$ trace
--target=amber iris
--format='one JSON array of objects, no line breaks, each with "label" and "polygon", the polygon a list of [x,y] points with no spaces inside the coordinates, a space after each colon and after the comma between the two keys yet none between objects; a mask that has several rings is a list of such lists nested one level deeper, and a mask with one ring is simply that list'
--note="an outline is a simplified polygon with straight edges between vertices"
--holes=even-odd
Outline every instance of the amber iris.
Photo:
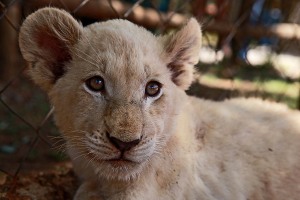
[{"label": "amber iris", "polygon": [[98,76],[93,76],[95,77],[92,77],[86,80],[86,82],[85,82],[87,87],[92,91],[96,92],[100,92],[104,90],[104,81],[102,77]]},{"label": "amber iris", "polygon": [[145,93],[147,96],[154,97],[159,95],[161,90],[161,84],[159,82],[155,81],[151,81],[149,82],[148,82],[145,89]]}]

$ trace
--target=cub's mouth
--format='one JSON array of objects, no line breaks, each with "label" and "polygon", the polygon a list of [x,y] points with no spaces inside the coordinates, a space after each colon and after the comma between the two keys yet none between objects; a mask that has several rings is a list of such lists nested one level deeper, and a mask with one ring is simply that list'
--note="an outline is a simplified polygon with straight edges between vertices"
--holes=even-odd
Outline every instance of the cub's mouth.
[{"label": "cub's mouth", "polygon": [[105,159],[101,159],[101,155],[92,153],[88,153],[86,154],[89,161],[90,159],[90,162],[93,162],[97,164],[95,165],[108,165],[114,168],[127,167],[133,167],[140,164],[140,163],[137,162],[123,157],[119,156],[115,158]]},{"label": "cub's mouth", "polygon": [[124,166],[133,166],[140,164],[133,161],[126,159],[112,159],[110,160],[105,161],[112,166],[112,167],[117,168]]},{"label": "cub's mouth", "polygon": [[131,163],[129,162],[133,163],[137,163],[138,165],[138,163],[129,159],[123,157],[125,156],[122,155],[118,158],[114,158],[106,160],[106,161],[111,162],[121,162],[128,163],[126,162]]},{"label": "cub's mouth", "polygon": [[150,136],[143,136],[137,139],[133,139],[128,141],[123,141],[119,138],[111,136],[106,132],[103,133],[99,132],[91,132],[90,134],[86,134],[84,139],[83,146],[85,146],[84,151],[90,161],[91,162],[95,162],[99,164],[107,164],[116,166],[127,165],[139,165],[147,160],[151,157],[154,152],[155,148],[155,138]]},{"label": "cub's mouth", "polygon": [[[113,152],[112,155],[106,158],[103,158],[103,155],[100,155],[104,152],[91,153],[91,150],[89,150],[87,154],[86,154],[88,158],[92,161],[93,161],[103,164],[101,163],[106,163],[122,165],[122,164],[125,165],[129,164],[134,165],[134,164],[137,165],[143,162],[144,161],[138,161],[133,157],[134,158],[130,158],[128,157],[123,154],[128,152],[116,152],[116,154],[115,156]],[[129,152],[127,153],[132,153],[130,152]]]}]

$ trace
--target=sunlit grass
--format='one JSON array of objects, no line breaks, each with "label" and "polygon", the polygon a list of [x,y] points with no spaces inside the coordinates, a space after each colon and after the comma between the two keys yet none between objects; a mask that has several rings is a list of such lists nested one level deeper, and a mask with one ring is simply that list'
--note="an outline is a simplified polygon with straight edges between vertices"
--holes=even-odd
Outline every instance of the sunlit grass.
[{"label": "sunlit grass", "polygon": [[283,94],[292,98],[298,98],[299,84],[297,83],[288,83],[283,81],[275,80],[268,80],[262,83],[263,87],[266,92],[274,94]]},{"label": "sunlit grass", "polygon": [[275,101],[281,102],[287,104],[289,107],[294,109],[297,108],[297,104],[299,96],[299,90],[300,86],[299,82],[288,82],[284,80],[274,79],[264,79],[256,78],[252,81],[246,80],[239,78],[234,78],[233,80],[229,79],[220,78],[215,75],[210,73],[206,73],[201,76],[200,81],[203,84],[208,85],[212,87],[215,87],[230,90],[236,90],[240,92],[241,96],[246,93],[254,94],[249,96],[255,96],[270,100]]}]

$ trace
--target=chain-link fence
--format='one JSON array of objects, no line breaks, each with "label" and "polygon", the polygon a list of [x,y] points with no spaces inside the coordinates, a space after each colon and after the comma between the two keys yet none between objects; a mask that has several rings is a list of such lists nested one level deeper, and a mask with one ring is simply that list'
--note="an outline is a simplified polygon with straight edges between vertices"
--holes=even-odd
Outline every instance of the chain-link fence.
[{"label": "chain-link fence", "polygon": [[[201,62],[197,65],[198,69],[195,83],[187,93],[209,99],[220,100],[236,96],[255,96],[285,103],[295,109],[300,107],[299,92],[300,62],[299,58],[300,22],[299,2],[278,0],[134,0],[123,1],[113,0],[29,0],[25,1],[17,0],[0,0],[0,165],[0,199],[23,199],[16,196],[16,191],[26,185],[26,180],[20,181],[20,173],[25,172],[35,172],[50,168],[54,169],[61,164],[68,165],[67,158],[56,151],[63,149],[63,142],[51,119],[52,110],[44,94],[26,78],[26,65],[20,55],[18,47],[18,31],[23,19],[29,14],[40,7],[51,6],[58,7],[66,10],[81,21],[85,25],[98,21],[116,18],[123,18],[145,27],[156,34],[160,34],[175,30],[183,24],[191,16],[196,17],[202,25],[204,35],[203,40],[204,47],[200,50]],[[50,186],[60,190],[64,189],[64,193],[53,192],[57,199],[70,199],[74,178],[61,183],[57,180],[73,175],[68,174],[50,176],[57,181]],[[41,175],[33,176],[39,184],[50,185],[44,180],[50,177]],[[30,194],[23,193],[26,197],[30,198]]]}]

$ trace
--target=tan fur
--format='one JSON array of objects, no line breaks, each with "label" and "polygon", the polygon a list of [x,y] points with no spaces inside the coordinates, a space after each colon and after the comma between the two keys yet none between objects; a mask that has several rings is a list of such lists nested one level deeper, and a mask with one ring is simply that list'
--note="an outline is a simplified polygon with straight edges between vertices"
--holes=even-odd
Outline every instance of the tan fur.
[{"label": "tan fur", "polygon": [[[64,11],[52,8],[45,8],[34,13],[25,20],[20,32],[20,48],[25,59],[31,64],[30,73],[34,81],[48,93],[51,102],[54,106],[56,123],[67,142],[67,148],[74,165],[74,169],[83,182],[75,196],[75,200],[94,199],[224,199],[232,200],[253,199],[300,199],[300,114],[280,105],[255,99],[235,99],[219,103],[188,97],[184,91],[192,82],[193,65],[197,63],[201,38],[200,26],[193,18],[178,32],[170,36],[155,37],[149,32],[125,20],[113,20],[101,23],[96,23],[84,28]],[[141,139],[139,143],[123,154],[123,160],[111,161],[120,157],[120,151],[108,140],[108,134],[125,142]],[[85,80],[97,75],[105,80],[105,92],[91,92],[85,84]],[[156,97],[145,96],[146,83],[153,80],[162,83],[162,92]]]}]

